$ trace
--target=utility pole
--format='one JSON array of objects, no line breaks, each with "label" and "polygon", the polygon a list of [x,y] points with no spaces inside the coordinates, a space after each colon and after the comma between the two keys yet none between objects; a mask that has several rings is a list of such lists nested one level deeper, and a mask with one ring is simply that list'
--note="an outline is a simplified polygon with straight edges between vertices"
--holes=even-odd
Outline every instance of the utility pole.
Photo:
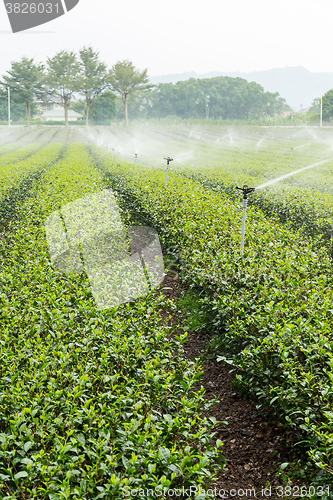
[{"label": "utility pole", "polygon": [[10,87],[7,88],[8,92],[8,124],[9,128],[11,124],[10,122],[11,122],[10,110],[11,112],[10,107]]}]

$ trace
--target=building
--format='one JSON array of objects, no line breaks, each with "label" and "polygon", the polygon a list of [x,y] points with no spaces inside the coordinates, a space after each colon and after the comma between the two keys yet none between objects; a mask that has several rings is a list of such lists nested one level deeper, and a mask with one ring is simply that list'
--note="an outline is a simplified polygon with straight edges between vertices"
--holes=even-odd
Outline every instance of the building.
[{"label": "building", "polygon": [[[64,121],[65,119],[65,113],[64,108],[61,107],[61,109],[47,110],[43,111],[41,115],[41,120],[44,121]],[[68,110],[68,120],[71,121],[75,121],[82,120],[83,116],[80,114],[72,110]]]},{"label": "building", "polygon": [[[43,121],[65,121],[65,112],[63,107],[59,104],[51,102],[46,103],[36,103],[39,111],[39,119]],[[74,121],[83,120],[84,116],[72,110],[68,110],[68,121]]]}]

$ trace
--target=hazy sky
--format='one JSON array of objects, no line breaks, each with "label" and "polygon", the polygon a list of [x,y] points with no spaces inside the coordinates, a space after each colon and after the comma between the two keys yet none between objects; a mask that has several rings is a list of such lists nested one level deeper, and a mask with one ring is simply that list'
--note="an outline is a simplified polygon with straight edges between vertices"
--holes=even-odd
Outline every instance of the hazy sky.
[{"label": "hazy sky", "polygon": [[1,46],[0,75],[10,68],[10,61],[19,59],[25,55],[41,61],[63,49],[76,50],[85,45],[91,45],[100,52],[102,59],[110,66],[120,59],[130,59],[138,69],[147,68],[150,76],[191,71],[202,73],[212,71],[240,71],[247,72],[287,66],[303,66],[311,71],[333,72],[332,37],[333,0],[207,0],[201,3],[187,0],[128,0],[124,1],[100,0],[80,0],[79,4],[67,14],[42,26],[12,35],[4,4],[0,3],[0,40]]}]

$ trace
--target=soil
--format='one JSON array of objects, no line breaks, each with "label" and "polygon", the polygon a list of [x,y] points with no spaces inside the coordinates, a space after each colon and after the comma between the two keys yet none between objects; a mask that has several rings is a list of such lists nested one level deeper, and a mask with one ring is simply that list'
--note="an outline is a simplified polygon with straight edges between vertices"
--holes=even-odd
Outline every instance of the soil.
[{"label": "soil", "polygon": [[[213,359],[202,365],[203,376],[195,389],[199,390],[201,385],[205,388],[206,396],[208,400],[218,397],[218,402],[204,416],[214,416],[217,421],[228,421],[227,425],[223,423],[217,424],[215,439],[220,439],[223,443],[222,451],[226,461],[225,469],[219,471],[211,488],[216,490],[215,498],[235,499],[254,498],[260,499],[267,498],[274,500],[295,496],[301,486],[306,486],[305,481],[299,483],[291,481],[287,484],[291,489],[286,489],[287,485],[282,479],[276,476],[281,464],[286,462],[290,463],[304,458],[304,450],[291,448],[297,439],[282,423],[271,418],[267,409],[257,409],[255,400],[240,396],[235,388],[231,384],[235,377],[230,371],[230,365],[218,363]],[[203,335],[199,337],[195,334],[189,333],[184,348],[186,356],[190,359],[197,358],[205,348],[206,343],[210,340],[210,335]],[[181,286],[177,278],[167,275],[163,284],[163,293],[168,299],[177,300],[180,296]],[[182,317],[180,312],[165,311],[161,314],[167,322],[174,325],[181,323]],[[176,327],[172,335],[178,334]]]}]

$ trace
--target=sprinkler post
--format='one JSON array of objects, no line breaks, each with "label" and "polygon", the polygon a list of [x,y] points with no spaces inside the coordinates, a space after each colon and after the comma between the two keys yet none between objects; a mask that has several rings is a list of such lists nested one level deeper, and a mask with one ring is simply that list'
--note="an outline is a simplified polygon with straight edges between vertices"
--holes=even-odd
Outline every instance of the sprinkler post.
[{"label": "sprinkler post", "polygon": [[111,148],[112,150],[112,160],[113,162],[115,148]]},{"label": "sprinkler post", "polygon": [[173,161],[173,159],[169,157],[167,157],[163,159],[167,160],[167,166],[166,175],[165,184],[165,188],[166,190],[168,177],[169,165],[170,161]]},{"label": "sprinkler post", "polygon": [[137,160],[138,155],[136,152],[135,154],[135,170],[136,172]]},{"label": "sprinkler post", "polygon": [[247,195],[255,190],[255,188],[250,188],[246,185],[245,184],[242,188],[236,186],[236,189],[242,190],[243,194],[243,214],[242,221],[241,242],[241,254],[243,257],[244,251],[245,229],[246,212],[248,200]]}]

